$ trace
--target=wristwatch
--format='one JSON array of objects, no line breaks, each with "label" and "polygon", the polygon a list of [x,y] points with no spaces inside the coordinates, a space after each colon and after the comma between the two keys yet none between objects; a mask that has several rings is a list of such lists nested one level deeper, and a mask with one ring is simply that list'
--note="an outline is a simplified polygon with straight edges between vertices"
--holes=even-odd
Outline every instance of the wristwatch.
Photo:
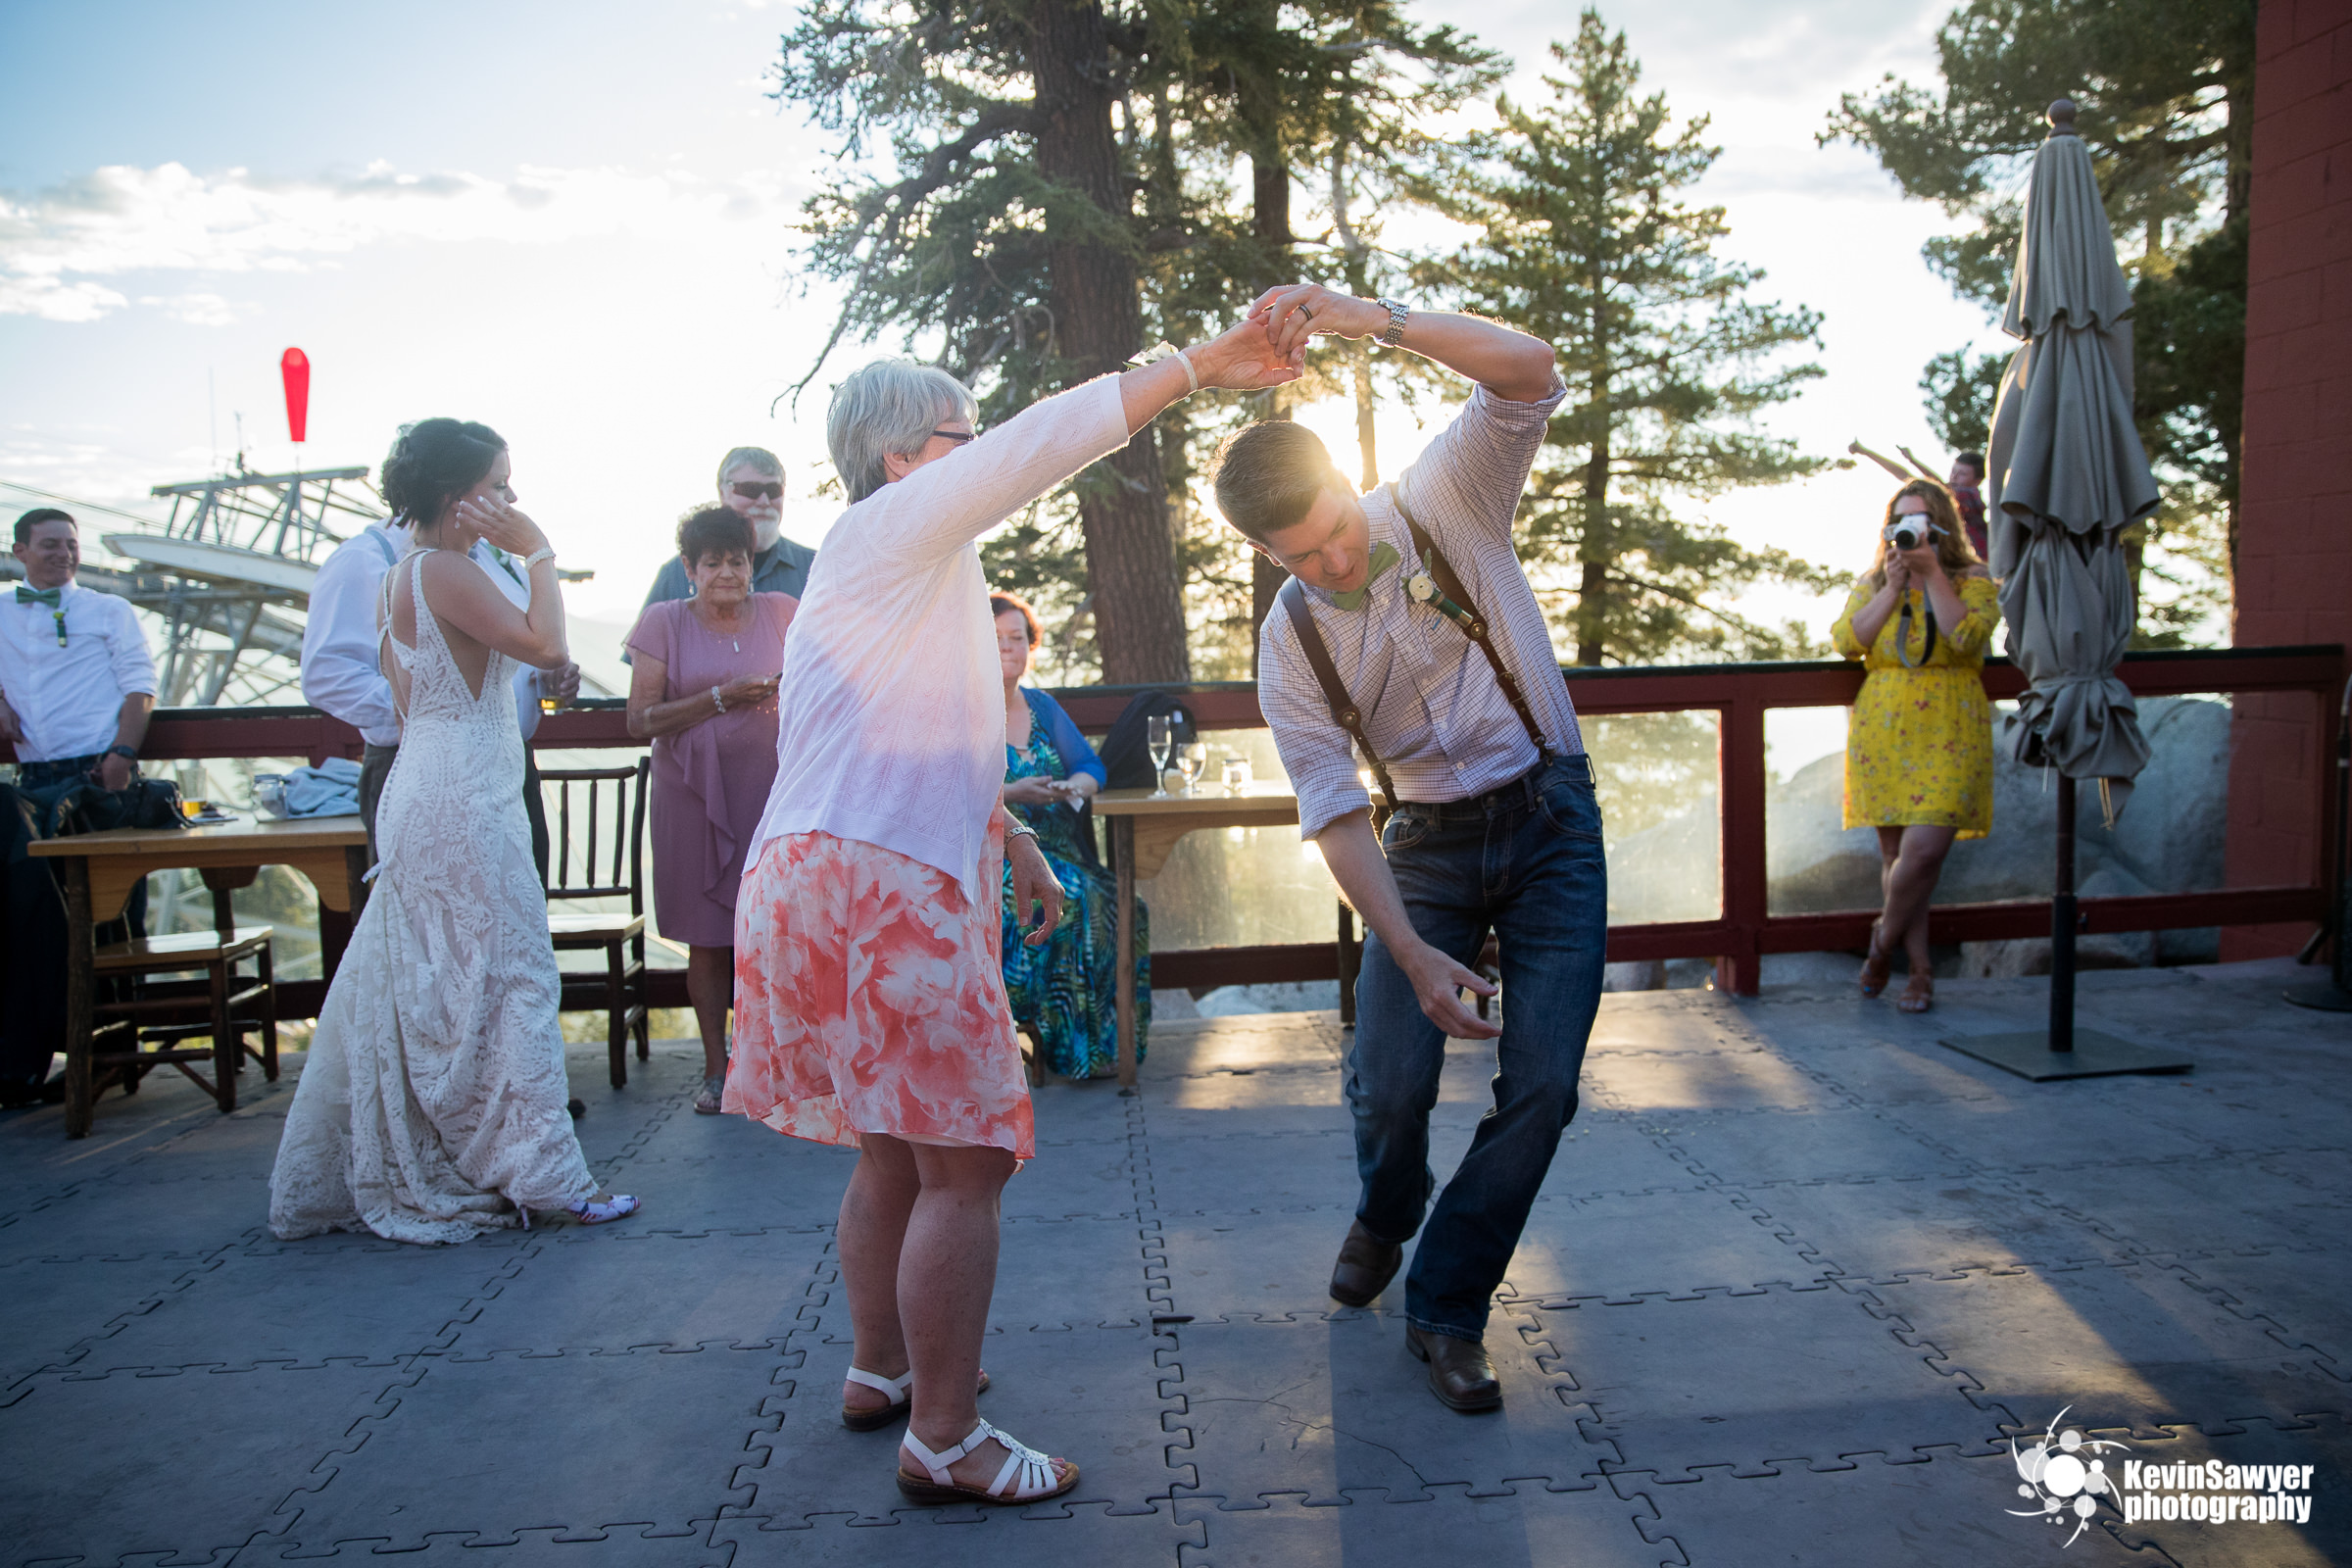
[{"label": "wristwatch", "polygon": [[1389,326],[1378,338],[1385,347],[1400,347],[1402,334],[1409,315],[1408,307],[1396,300],[1384,297],[1375,302],[1388,311],[1390,319]]},{"label": "wristwatch", "polygon": [[108,748],[105,755],[120,756],[135,763],[139,759],[140,754],[137,750],[126,745],[117,744]]}]

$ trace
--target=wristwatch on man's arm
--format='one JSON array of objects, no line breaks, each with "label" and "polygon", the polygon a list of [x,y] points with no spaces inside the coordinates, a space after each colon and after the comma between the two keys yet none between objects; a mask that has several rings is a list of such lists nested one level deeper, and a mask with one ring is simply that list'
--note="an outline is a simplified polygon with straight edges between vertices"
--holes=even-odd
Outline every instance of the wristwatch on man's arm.
[{"label": "wristwatch on man's arm", "polygon": [[1380,334],[1378,340],[1384,346],[1394,348],[1401,346],[1401,336],[1409,317],[1409,310],[1403,303],[1384,297],[1375,302],[1388,312],[1390,319],[1387,329]]},{"label": "wristwatch on man's arm", "polygon": [[134,748],[122,743],[108,747],[106,755],[122,757],[135,764],[139,760],[141,754]]}]

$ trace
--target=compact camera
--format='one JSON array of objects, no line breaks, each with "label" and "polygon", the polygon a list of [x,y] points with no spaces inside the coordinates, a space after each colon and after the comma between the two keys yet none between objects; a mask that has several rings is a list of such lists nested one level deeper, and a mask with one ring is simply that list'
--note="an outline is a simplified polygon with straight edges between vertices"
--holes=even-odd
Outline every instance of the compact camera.
[{"label": "compact camera", "polygon": [[1906,515],[1884,527],[1883,538],[1898,552],[1908,552],[1922,547],[1936,531],[1923,516]]}]

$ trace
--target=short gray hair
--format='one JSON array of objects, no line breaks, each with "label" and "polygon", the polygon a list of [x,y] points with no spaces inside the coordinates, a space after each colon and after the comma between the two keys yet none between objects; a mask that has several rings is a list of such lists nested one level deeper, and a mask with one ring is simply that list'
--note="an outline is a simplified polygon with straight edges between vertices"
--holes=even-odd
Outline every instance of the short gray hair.
[{"label": "short gray hair", "polygon": [[978,406],[969,389],[942,368],[906,360],[877,360],[852,373],[835,388],[828,415],[827,435],[830,456],[853,504],[868,497],[889,480],[883,459],[888,454],[908,455],[922,450],[932,430],[945,418],[974,419]]},{"label": "short gray hair", "polygon": [[714,483],[723,492],[729,472],[740,466],[747,466],[779,479],[784,478],[784,468],[779,459],[767,449],[751,446],[739,446],[728,451],[718,466]]}]

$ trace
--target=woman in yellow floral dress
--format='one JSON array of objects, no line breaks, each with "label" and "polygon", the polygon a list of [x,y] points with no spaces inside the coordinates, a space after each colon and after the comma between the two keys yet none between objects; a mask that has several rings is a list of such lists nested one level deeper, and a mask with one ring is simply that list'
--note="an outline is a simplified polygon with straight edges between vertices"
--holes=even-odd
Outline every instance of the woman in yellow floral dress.
[{"label": "woman in yellow floral dress", "polygon": [[[1991,826],[1993,777],[1989,708],[1980,675],[1984,653],[1999,618],[1996,586],[1970,545],[1949,489],[1931,478],[1907,482],[1889,502],[1873,569],[1856,582],[1832,636],[1843,657],[1863,660],[1869,673],[1853,707],[1846,754],[1843,825],[1872,826],[1880,839],[1884,906],[1860,979],[1862,995],[1875,998],[1886,984],[1891,955],[1899,947],[1908,955],[1909,980],[1896,1005],[1908,1013],[1928,1011],[1934,996],[1927,915],[1944,859],[1955,838],[1983,838]],[[1891,539],[1901,525],[1926,535],[1915,548],[1899,550]]]}]

